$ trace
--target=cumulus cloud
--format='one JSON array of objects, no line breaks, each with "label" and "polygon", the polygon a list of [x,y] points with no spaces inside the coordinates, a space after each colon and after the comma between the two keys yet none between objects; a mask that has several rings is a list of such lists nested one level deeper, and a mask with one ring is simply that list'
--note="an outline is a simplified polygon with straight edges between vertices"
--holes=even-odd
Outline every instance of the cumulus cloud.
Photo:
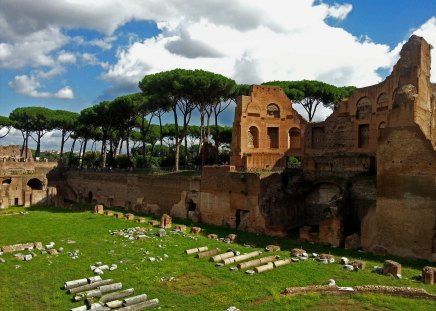
[{"label": "cumulus cloud", "polygon": [[336,3],[332,6],[330,6],[327,8],[328,16],[340,20],[344,20],[352,10],[352,6],[351,4],[347,4],[341,5]]},{"label": "cumulus cloud", "polygon": [[199,40],[195,40],[191,38],[189,32],[183,28],[180,32],[180,37],[172,41],[166,42],[165,48],[172,53],[182,56],[182,57],[193,58],[203,57],[208,58],[213,58],[223,56],[223,54],[218,51],[214,48],[203,42]]},{"label": "cumulus cloud", "polygon": [[67,52],[63,51],[58,55],[57,59],[59,63],[64,64],[74,64],[76,61],[76,56],[72,53]]},{"label": "cumulus cloud", "polygon": [[[295,1],[273,0],[267,2],[248,2],[241,0],[236,2],[232,17],[239,15],[243,20],[244,14],[238,8],[242,4],[250,8],[250,12],[256,12],[262,16],[260,21],[249,16],[247,21],[239,25],[234,25],[223,17],[217,16],[216,10],[204,11],[199,8],[194,9],[203,14],[195,19],[193,14],[177,19],[169,19],[158,24],[162,33],[157,37],[134,43],[120,50],[117,56],[117,62],[109,67],[108,71],[103,75],[106,80],[116,83],[128,83],[135,85],[146,74],[177,68],[210,70],[234,78],[240,83],[256,83],[273,80],[321,79],[326,82],[341,85],[351,85],[362,86],[379,82],[381,77],[376,73],[378,69],[391,66],[393,56],[388,46],[367,41],[362,41],[340,28],[331,27],[324,21],[329,18],[344,19],[353,7],[348,4],[331,6],[324,4],[315,5],[313,1]],[[216,1],[205,1],[213,6]]]},{"label": "cumulus cloud", "polygon": [[55,92],[44,92],[38,91],[41,85],[37,77],[33,75],[20,75],[15,77],[13,81],[9,82],[9,87],[18,93],[32,97],[39,98],[48,98],[69,99],[73,99],[74,95],[73,91],[68,85],[62,88]]},{"label": "cumulus cloud", "polygon": [[[329,26],[325,21],[333,19],[343,21],[354,8],[344,0],[331,5],[316,0],[301,0],[297,1],[281,0],[260,1],[244,0],[146,0],[107,0],[103,1],[71,0],[0,0],[2,8],[0,12],[0,68],[23,68],[27,66],[38,69],[40,73],[17,77],[9,84],[14,90],[36,97],[58,96],[63,98],[74,97],[74,92],[67,86],[53,93],[43,92],[41,80],[56,76],[69,65],[92,65],[103,67],[102,78],[111,83],[110,91],[137,89],[138,81],[146,74],[177,68],[194,69],[198,68],[220,73],[235,79],[240,83],[256,83],[273,80],[288,80],[317,79],[331,84],[363,86],[380,82],[379,69],[390,69],[397,59],[399,47],[391,50],[389,46],[355,37],[341,28]],[[68,51],[68,44],[81,48],[95,47],[108,52],[115,44],[119,27],[131,21],[150,21],[156,23],[160,34],[151,38],[130,37],[128,45],[118,48],[115,53],[115,62],[111,64],[99,60],[99,54],[92,50]],[[426,37],[434,46],[436,22],[434,17],[414,32]],[[80,36],[68,37],[69,29],[84,29],[100,32],[93,40]]]}]

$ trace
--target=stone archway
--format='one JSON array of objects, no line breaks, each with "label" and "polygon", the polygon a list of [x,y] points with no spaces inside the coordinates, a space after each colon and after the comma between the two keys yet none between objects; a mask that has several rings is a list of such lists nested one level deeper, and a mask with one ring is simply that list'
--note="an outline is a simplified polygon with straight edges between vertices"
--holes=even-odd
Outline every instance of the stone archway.
[{"label": "stone archway", "polygon": [[43,190],[44,186],[42,181],[40,179],[36,178],[32,178],[27,182],[27,186],[28,186],[33,190]]}]

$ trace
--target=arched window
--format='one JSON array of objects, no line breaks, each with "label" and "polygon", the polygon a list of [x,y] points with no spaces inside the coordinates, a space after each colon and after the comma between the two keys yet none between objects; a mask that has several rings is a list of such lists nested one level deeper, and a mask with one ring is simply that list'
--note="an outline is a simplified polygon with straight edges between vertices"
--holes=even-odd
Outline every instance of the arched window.
[{"label": "arched window", "polygon": [[33,190],[43,190],[43,182],[36,178],[33,178],[28,181],[27,186],[28,186]]},{"label": "arched window", "polygon": [[280,108],[275,104],[269,104],[267,107],[267,115],[276,118],[280,118]]},{"label": "arched window", "polygon": [[388,108],[389,102],[389,98],[387,94],[385,93],[381,93],[377,100],[377,109],[378,111],[387,110]]},{"label": "arched window", "polygon": [[6,178],[8,179],[4,179],[2,182],[2,185],[7,185],[11,184],[11,178]]},{"label": "arched window", "polygon": [[371,103],[368,97],[363,97],[357,102],[356,119],[364,119],[369,117],[372,111]]},{"label": "arched window", "polygon": [[249,129],[247,139],[247,147],[250,148],[258,148],[259,146],[259,134],[258,130],[255,126],[251,126]]},{"label": "arched window", "polygon": [[289,148],[292,149],[300,149],[301,147],[301,132],[299,128],[294,127],[289,130]]}]

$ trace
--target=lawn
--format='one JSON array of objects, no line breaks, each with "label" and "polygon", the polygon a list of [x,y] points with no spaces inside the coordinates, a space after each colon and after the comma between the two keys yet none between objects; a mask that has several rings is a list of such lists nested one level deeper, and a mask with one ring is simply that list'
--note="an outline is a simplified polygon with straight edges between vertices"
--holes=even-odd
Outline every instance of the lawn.
[{"label": "lawn", "polygon": [[[334,279],[339,286],[374,285],[404,286],[425,288],[428,292],[436,294],[436,286],[425,285],[413,279],[428,262],[388,257],[402,263],[402,279],[379,275],[371,272],[373,266],[382,266],[385,258],[365,253],[301,243],[286,239],[279,239],[199,224],[205,230],[198,236],[167,231],[167,235],[162,237],[151,236],[160,228],[107,216],[93,214],[88,211],[77,211],[39,207],[26,209],[28,215],[0,216],[0,245],[41,241],[44,245],[55,241],[56,248],[63,247],[64,251],[58,255],[52,256],[39,254],[30,261],[20,261],[9,254],[1,255],[7,262],[0,265],[0,310],[64,310],[84,304],[71,301],[71,297],[61,287],[65,281],[91,276],[90,266],[99,260],[107,265],[118,264],[118,270],[104,272],[103,279],[110,278],[123,283],[123,288],[134,287],[137,294],[146,293],[151,298],[159,298],[161,310],[225,310],[232,305],[244,310],[436,310],[436,301],[400,298],[383,295],[345,295],[338,296],[313,294],[285,297],[280,294],[286,287],[317,285],[325,285],[329,279]],[[261,250],[268,244],[280,244],[283,250],[278,254],[283,258],[288,258],[290,248],[302,247],[309,252],[329,252],[339,257],[346,256],[352,259],[361,259],[367,261],[367,269],[357,272],[345,271],[339,263],[323,265],[311,259],[305,262],[295,263],[256,275],[249,275],[241,271],[230,271],[228,267],[217,267],[206,259],[197,259],[192,255],[183,254],[185,249],[206,246],[210,249],[218,247],[224,252],[230,247],[243,253],[255,250],[242,245],[247,242],[256,244],[256,250]],[[151,237],[132,241],[120,236],[110,235],[109,230],[130,228],[136,226],[146,227]],[[238,236],[239,244],[227,244],[221,241],[206,239],[208,233],[215,233],[222,237],[235,232]],[[67,253],[80,250],[78,260],[73,260]],[[150,257],[161,257],[162,261],[149,261]],[[67,240],[74,240],[76,244],[67,244]],[[23,211],[22,207],[10,210]],[[191,224],[176,220],[175,223]]]}]

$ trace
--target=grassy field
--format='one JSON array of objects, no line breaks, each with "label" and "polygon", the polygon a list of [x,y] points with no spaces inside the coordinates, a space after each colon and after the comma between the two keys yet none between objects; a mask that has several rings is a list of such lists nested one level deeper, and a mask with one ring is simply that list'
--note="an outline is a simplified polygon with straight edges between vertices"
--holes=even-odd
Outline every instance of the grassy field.
[{"label": "grassy field", "polygon": [[[194,236],[168,232],[167,236],[130,241],[120,236],[109,235],[109,230],[128,228],[138,226],[146,227],[151,234],[160,228],[95,214],[89,212],[47,208],[30,208],[28,215],[0,216],[0,245],[41,241],[44,245],[52,241],[56,243],[56,248],[63,247],[65,251],[56,256],[38,254],[31,262],[19,261],[10,254],[1,255],[7,262],[0,265],[0,310],[65,310],[82,304],[70,302],[71,297],[60,288],[65,281],[91,276],[90,265],[98,261],[109,265],[115,263],[119,266],[116,271],[106,271],[102,278],[110,278],[123,283],[124,288],[134,287],[137,293],[147,293],[150,298],[158,298],[161,302],[160,310],[224,310],[233,305],[244,310],[436,310],[436,301],[400,298],[382,295],[361,295],[333,296],[317,294],[284,297],[279,294],[287,287],[327,284],[327,279],[334,279],[339,286],[368,285],[383,285],[419,287],[436,294],[436,286],[431,286],[412,280],[412,276],[420,275],[420,270],[428,262],[391,258],[402,263],[403,280],[371,273],[373,265],[382,266],[385,259],[364,253],[300,243],[290,240],[282,240],[237,231],[239,243],[230,245],[220,241],[210,240],[204,236],[214,232],[223,238],[233,230],[201,225],[204,235]],[[353,259],[364,259],[367,263],[367,269],[357,272],[347,272],[338,264],[322,265],[311,259],[305,262],[291,264],[260,274],[249,276],[242,271],[232,272],[226,267],[217,268],[206,259],[198,259],[183,253],[185,249],[202,246],[217,247],[224,251],[231,247],[245,253],[254,249],[242,246],[244,242],[254,243],[259,250],[269,244],[279,244],[282,248],[281,256],[287,258],[291,248],[301,246],[309,252],[329,252],[337,256],[346,256]],[[67,253],[78,249],[80,253],[78,260],[73,260]],[[163,257],[162,261],[150,261],[149,257]],[[75,240],[76,244],[67,244],[66,240]],[[172,277],[174,281],[165,281]],[[12,208],[19,211],[24,209]]]}]

